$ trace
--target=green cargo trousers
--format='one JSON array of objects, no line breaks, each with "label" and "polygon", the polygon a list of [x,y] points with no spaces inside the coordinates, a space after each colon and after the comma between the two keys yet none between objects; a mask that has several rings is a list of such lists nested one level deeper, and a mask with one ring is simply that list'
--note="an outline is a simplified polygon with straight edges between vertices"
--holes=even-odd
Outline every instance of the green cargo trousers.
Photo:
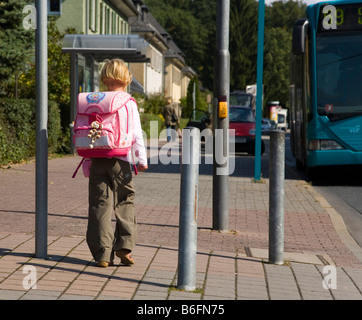
[{"label": "green cargo trousers", "polygon": [[[93,257],[97,261],[104,261],[109,262],[113,261],[115,251],[122,249],[133,250],[137,240],[137,228],[134,203],[135,191],[133,185],[131,168],[129,163],[115,158],[92,158],[89,180],[89,209],[87,233],[86,237],[88,245]],[[116,222],[115,230],[112,225],[112,213],[115,212]]]}]

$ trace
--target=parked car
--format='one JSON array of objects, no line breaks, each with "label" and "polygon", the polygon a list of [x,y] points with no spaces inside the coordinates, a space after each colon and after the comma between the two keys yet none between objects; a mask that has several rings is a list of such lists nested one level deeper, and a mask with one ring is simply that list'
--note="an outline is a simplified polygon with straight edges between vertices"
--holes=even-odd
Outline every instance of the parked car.
[{"label": "parked car", "polygon": [[269,120],[271,124],[271,130],[276,130],[277,128],[277,123],[273,120]]},{"label": "parked car", "polygon": [[[255,155],[255,117],[252,109],[248,107],[239,106],[231,105],[229,108],[229,128],[235,130],[235,136],[230,136],[230,141],[235,143],[235,151],[246,152],[250,154]],[[263,154],[265,150],[265,145],[262,139],[261,150],[261,154]]]},{"label": "parked car", "polygon": [[262,127],[261,125],[262,134],[269,134],[272,129],[271,130],[272,126],[272,125],[269,119],[265,118],[263,118],[262,121]]}]

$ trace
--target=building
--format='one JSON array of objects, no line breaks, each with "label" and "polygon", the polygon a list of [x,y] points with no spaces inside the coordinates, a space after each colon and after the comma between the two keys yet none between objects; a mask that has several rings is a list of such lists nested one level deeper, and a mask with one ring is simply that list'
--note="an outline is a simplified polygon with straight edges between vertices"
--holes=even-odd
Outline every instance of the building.
[{"label": "building", "polygon": [[130,68],[133,75],[139,82],[144,89],[144,93],[147,95],[151,94],[164,93],[164,76],[165,66],[164,55],[168,49],[167,41],[158,31],[154,26],[156,22],[146,6],[142,5],[142,1],[134,1],[139,15],[129,18],[130,28],[130,32],[135,35],[138,35],[149,43],[146,55],[150,60],[150,62],[142,65],[140,64],[130,64]]},{"label": "building", "polygon": [[147,41],[149,45],[146,55],[151,61],[144,65],[137,65],[131,64],[131,69],[133,74],[143,86],[146,94],[163,93],[166,98],[170,98],[174,103],[179,105],[181,99],[187,95],[187,87],[191,78],[195,76],[195,72],[185,63],[184,56],[182,52],[166,31],[151,14],[148,8],[142,0],[133,0],[139,14],[129,18],[130,29],[130,33],[138,35]]},{"label": "building", "polygon": [[72,72],[72,92],[95,91],[102,89],[99,79],[103,59],[119,57],[127,62],[134,77],[130,90],[134,92],[141,92],[147,95],[162,93],[166,98],[171,98],[174,103],[179,104],[181,98],[187,96],[187,87],[190,80],[195,74],[191,68],[186,65],[182,51],[176,45],[170,36],[152,15],[141,0],[48,0],[49,15],[58,16],[57,26],[61,32],[71,28],[75,29],[77,35],[66,35],[63,44],[63,52],[71,53],[73,67]]},{"label": "building", "polygon": [[58,28],[63,31],[69,28],[74,28],[77,33],[90,34],[129,34],[128,18],[138,15],[136,8],[131,0],[48,0],[49,15],[59,16],[57,23]]}]

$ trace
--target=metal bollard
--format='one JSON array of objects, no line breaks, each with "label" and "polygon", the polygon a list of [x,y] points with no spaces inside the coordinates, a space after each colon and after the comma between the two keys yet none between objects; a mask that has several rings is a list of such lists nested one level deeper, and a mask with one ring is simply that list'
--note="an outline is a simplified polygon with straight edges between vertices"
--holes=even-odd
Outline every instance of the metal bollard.
[{"label": "metal bollard", "polygon": [[179,240],[178,263],[178,273],[177,288],[189,291],[195,290],[196,284],[196,262],[197,240],[197,226],[198,204],[198,183],[200,152],[200,132],[198,128],[185,127],[182,133],[182,155],[181,178],[180,210],[179,223]]},{"label": "metal bollard", "polygon": [[271,131],[270,138],[270,149],[269,172],[270,179],[269,190],[269,262],[275,264],[279,265],[284,263],[284,182],[285,172],[284,174],[285,166],[285,132],[280,130]]}]

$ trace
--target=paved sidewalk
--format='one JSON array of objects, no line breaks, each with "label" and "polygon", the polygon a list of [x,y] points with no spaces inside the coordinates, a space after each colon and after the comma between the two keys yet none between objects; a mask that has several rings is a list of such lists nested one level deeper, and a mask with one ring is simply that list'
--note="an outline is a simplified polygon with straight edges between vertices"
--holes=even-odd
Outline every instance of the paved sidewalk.
[{"label": "paved sidewalk", "polygon": [[[0,170],[0,189],[3,200],[0,205],[0,299],[17,300],[74,300],[78,299],[175,300],[236,300],[251,299],[264,300],[289,299],[298,300],[321,299],[362,299],[362,250],[350,236],[339,215],[313,187],[287,170],[285,184],[285,264],[281,266],[268,264],[268,153],[262,157],[263,180],[259,183],[252,182],[254,158],[240,155],[236,158],[236,170],[229,180],[229,232],[223,233],[212,230],[212,184],[211,165],[202,164],[200,168],[199,192],[197,274],[197,289],[193,292],[185,292],[177,289],[178,237],[180,189],[180,166],[176,164],[151,164],[148,172],[142,173],[134,179],[136,190],[136,208],[139,227],[139,240],[133,254],[136,264],[131,267],[122,266],[117,259],[114,267],[98,268],[92,260],[84,237],[87,223],[87,181],[80,172],[75,179],[70,178],[80,159],[72,156],[49,160],[48,249],[48,260],[34,259],[35,235],[35,167],[34,162]],[[330,280],[331,288],[324,289],[323,278]],[[160,145],[160,153],[167,154],[167,146]],[[35,283],[36,287],[28,288]]]}]

